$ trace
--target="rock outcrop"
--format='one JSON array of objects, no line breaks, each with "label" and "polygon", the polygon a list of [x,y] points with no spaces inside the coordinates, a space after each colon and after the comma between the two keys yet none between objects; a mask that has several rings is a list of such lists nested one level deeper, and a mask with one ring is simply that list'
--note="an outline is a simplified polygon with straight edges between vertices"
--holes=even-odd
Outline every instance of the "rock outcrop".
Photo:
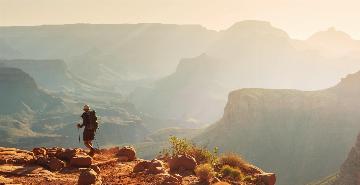
[{"label": "rock outcrop", "polygon": [[166,173],[165,165],[163,161],[156,159],[150,161],[149,160],[145,160],[141,161],[134,166],[133,171],[135,173],[143,172],[153,174],[161,174]]},{"label": "rock outcrop", "polygon": [[184,155],[180,155],[178,156],[172,157],[168,160],[168,164],[171,171],[182,170],[189,170],[193,171],[195,168],[197,164],[196,160],[193,157]]},{"label": "rock outcrop", "polygon": [[11,164],[15,165],[19,164],[20,165],[24,165],[31,164],[35,162],[35,158],[33,153],[28,151],[16,149],[17,148],[8,148],[0,147],[0,165],[7,164]]},{"label": "rock outcrop", "polygon": [[353,147],[349,153],[347,158],[340,168],[340,172],[335,182],[334,182],[330,185],[359,185],[360,183],[360,134],[359,132],[355,146]]},{"label": "rock outcrop", "polygon": [[[140,185],[181,185],[198,184],[200,179],[197,177],[192,169],[196,164],[195,160],[186,156],[178,156],[173,158],[172,164],[166,158],[149,160],[136,159],[132,161],[123,161],[118,154],[120,148],[118,147],[107,149],[103,149],[97,152],[92,159],[92,165],[84,165],[80,168],[76,165],[71,165],[71,161],[85,155],[82,149],[47,148],[43,147],[33,149],[33,152],[11,148],[0,148],[0,159],[12,159],[4,163],[0,164],[0,184],[6,183],[17,184],[60,185],[72,185],[76,184],[83,185],[97,185],[104,184],[115,185],[119,184]],[[245,185],[252,185],[256,184],[267,185],[274,185],[274,174],[262,174],[259,171],[246,173],[251,181],[236,182]],[[37,162],[29,162],[33,160],[11,160],[16,159],[24,158],[24,155],[33,157]],[[169,165],[175,165],[179,169],[185,169],[183,170],[171,171]],[[219,178],[214,178],[213,183],[228,180]],[[64,158],[63,156],[73,156],[69,159],[68,157]],[[128,149],[131,147],[123,147]],[[136,153],[135,149],[131,149]]]},{"label": "rock outcrop", "polygon": [[100,185],[102,184],[101,179],[99,176],[93,169],[90,168],[82,170],[79,176],[78,183],[78,185]]},{"label": "rock outcrop", "polygon": [[130,146],[126,146],[122,148],[117,152],[117,156],[122,160],[127,161],[132,161],[136,159],[136,152],[134,148]]},{"label": "rock outcrop", "polygon": [[[295,185],[307,183],[335,172],[342,163],[352,145],[360,127],[359,123],[360,117],[360,102],[359,98],[360,88],[360,72],[348,76],[335,86],[327,89],[315,91],[305,91],[286,89],[242,89],[231,92],[222,118],[204,132],[195,138],[196,142],[207,144],[211,147],[221,146],[219,151],[233,151],[241,154],[248,160],[267,170],[276,171],[279,185],[291,184]],[[313,156],[326,156],[326,161]]]}]

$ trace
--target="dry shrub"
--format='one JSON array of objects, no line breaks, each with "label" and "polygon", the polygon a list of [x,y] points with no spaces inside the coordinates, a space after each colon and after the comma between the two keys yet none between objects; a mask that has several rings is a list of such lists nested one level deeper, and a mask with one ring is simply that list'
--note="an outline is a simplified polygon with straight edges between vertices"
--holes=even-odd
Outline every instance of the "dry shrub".
[{"label": "dry shrub", "polygon": [[171,157],[172,156],[183,155],[187,155],[195,158],[196,162],[200,164],[211,163],[212,165],[217,158],[217,155],[218,149],[214,147],[214,151],[210,151],[205,147],[198,146],[183,138],[178,138],[174,136],[173,136],[169,138],[170,147],[168,148],[162,149],[164,150],[160,153],[162,157],[167,158]]},{"label": "dry shrub", "polygon": [[195,172],[196,176],[200,179],[200,181],[204,182],[208,182],[213,178],[215,173],[214,170],[210,164],[201,164],[196,167]]},{"label": "dry shrub", "polygon": [[242,169],[248,170],[250,166],[249,166],[248,162],[247,162],[240,156],[234,153],[227,153],[220,156],[219,161],[219,165],[222,167],[227,165],[233,168]]},{"label": "dry shrub", "polygon": [[240,170],[232,167],[228,165],[224,165],[226,166],[223,166],[220,172],[221,173],[223,177],[230,177],[232,180],[239,181],[242,179],[242,174]]}]

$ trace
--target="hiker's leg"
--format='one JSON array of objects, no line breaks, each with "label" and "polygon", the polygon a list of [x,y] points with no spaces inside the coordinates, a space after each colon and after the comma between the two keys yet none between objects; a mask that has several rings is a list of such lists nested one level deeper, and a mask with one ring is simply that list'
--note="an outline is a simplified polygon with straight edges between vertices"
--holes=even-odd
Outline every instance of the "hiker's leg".
[{"label": "hiker's leg", "polygon": [[88,143],[91,148],[90,147],[90,152],[88,154],[92,157],[93,157],[95,153],[95,149],[93,147],[92,142],[90,139],[89,143]]},{"label": "hiker's leg", "polygon": [[84,144],[88,149],[93,150],[92,144],[91,141],[84,141]]}]

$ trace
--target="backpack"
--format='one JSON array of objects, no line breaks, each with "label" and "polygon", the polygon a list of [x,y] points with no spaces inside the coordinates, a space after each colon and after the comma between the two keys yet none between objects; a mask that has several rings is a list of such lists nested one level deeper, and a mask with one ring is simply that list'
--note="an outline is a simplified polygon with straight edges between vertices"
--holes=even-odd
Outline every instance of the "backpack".
[{"label": "backpack", "polygon": [[95,131],[98,129],[99,123],[98,124],[97,119],[96,112],[93,110],[89,112],[89,123],[88,128]]}]

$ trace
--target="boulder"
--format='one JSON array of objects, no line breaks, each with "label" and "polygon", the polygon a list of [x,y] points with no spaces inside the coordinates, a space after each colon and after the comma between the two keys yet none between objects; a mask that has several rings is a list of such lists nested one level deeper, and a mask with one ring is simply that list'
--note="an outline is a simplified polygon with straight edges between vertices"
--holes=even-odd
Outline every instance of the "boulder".
[{"label": "boulder", "polygon": [[126,146],[120,149],[119,150],[117,154],[117,156],[121,158],[126,157],[127,161],[132,161],[136,159],[136,152],[134,148],[129,146]]},{"label": "boulder", "polygon": [[48,164],[48,168],[52,171],[59,171],[65,167],[65,163],[59,159],[55,157],[51,157]]},{"label": "boulder", "polygon": [[60,148],[55,147],[51,148],[46,148],[46,152],[49,157],[56,157],[56,154],[59,152],[57,151],[62,149]]},{"label": "boulder", "polygon": [[80,152],[81,154],[81,150],[79,149],[59,149],[58,151],[57,149],[56,156],[57,158],[68,161],[72,159],[70,158],[72,158],[79,154]]},{"label": "boulder", "polygon": [[20,150],[13,148],[6,148],[0,147],[0,165],[3,164],[7,164],[26,165],[35,162],[35,160],[33,152],[28,151],[24,150]]},{"label": "boulder", "polygon": [[38,156],[36,160],[36,164],[37,164],[44,167],[48,166],[49,162],[49,158],[45,156]]},{"label": "boulder", "polygon": [[151,174],[158,174],[165,173],[166,171],[164,165],[164,163],[162,161],[155,159],[151,161],[148,168],[147,172]]},{"label": "boulder", "polygon": [[140,162],[134,166],[133,171],[135,173],[144,172],[152,174],[157,174],[166,173],[166,170],[164,166],[165,166],[163,162],[157,159],[155,159],[151,161],[145,160]]},{"label": "boulder", "polygon": [[35,156],[41,155],[44,156],[46,155],[46,149],[44,148],[35,148],[32,150]]},{"label": "boulder", "polygon": [[185,155],[179,155],[177,156],[172,157],[168,160],[168,164],[171,171],[180,170],[194,170],[197,164],[195,159],[193,157]]},{"label": "boulder", "polygon": [[92,169],[89,168],[89,169],[82,170],[79,176],[78,181],[78,185],[87,185],[98,184],[102,184],[99,181],[101,180],[98,178],[98,174]]},{"label": "boulder", "polygon": [[82,155],[77,155],[70,159],[70,166],[75,167],[90,167],[92,163],[92,158],[90,156]]},{"label": "boulder", "polygon": [[261,173],[263,174],[259,174],[258,177],[262,183],[263,182],[266,185],[275,185],[276,181],[276,175],[273,173]]},{"label": "boulder", "polygon": [[100,168],[96,165],[91,165],[90,168],[92,169],[99,175],[101,172]]},{"label": "boulder", "polygon": [[133,172],[136,173],[142,172],[147,170],[147,168],[148,170],[151,163],[152,162],[148,160],[144,160],[140,162],[135,165],[133,169]]}]

